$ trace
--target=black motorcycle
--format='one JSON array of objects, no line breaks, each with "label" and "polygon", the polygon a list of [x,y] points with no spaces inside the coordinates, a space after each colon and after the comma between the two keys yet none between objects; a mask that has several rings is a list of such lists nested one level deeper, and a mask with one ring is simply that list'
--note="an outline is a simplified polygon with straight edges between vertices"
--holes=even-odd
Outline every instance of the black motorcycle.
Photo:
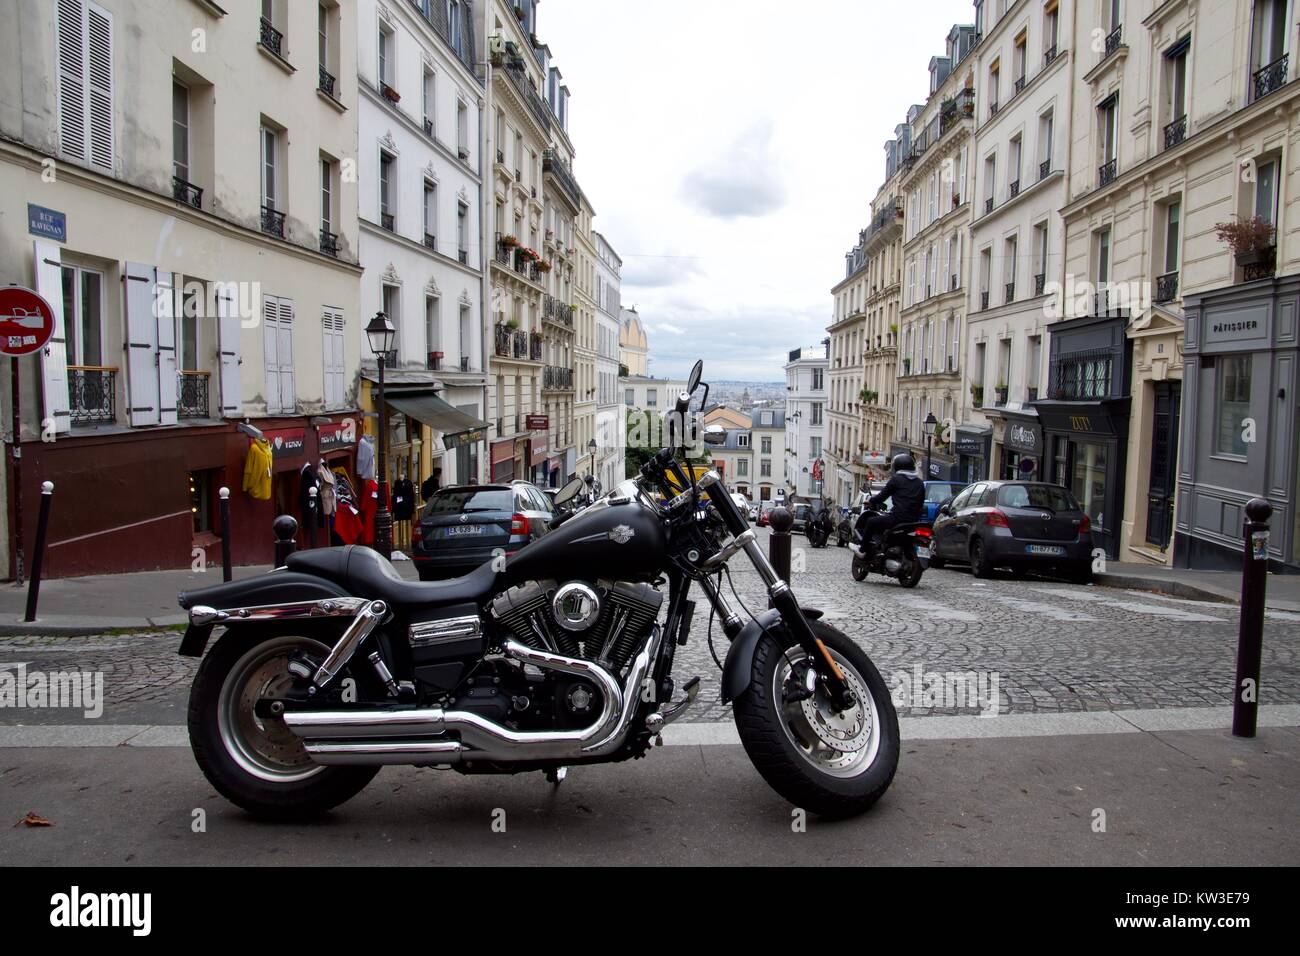
[{"label": "black motorcycle", "polygon": [[[698,362],[673,412],[675,440],[648,460],[639,475],[563,521],[544,537],[459,579],[408,583],[376,551],[356,546],[299,551],[271,573],[181,594],[190,622],[179,652],[201,657],[216,628],[221,635],[197,669],[188,704],[189,733],[196,761],[213,786],[229,800],[259,815],[284,818],[320,812],[352,798],[387,764],[449,766],[463,773],[542,771],[557,782],[569,766],[642,758],[663,729],[693,704],[699,677],[677,685],[672,662],[697,617],[689,589],[698,584],[730,642],[721,680],[721,700],[732,703],[741,743],[760,774],[787,800],[818,815],[842,818],[868,809],[889,787],[899,758],[899,728],[888,688],[864,651],[811,608],[801,608],[788,582],[776,573],[716,472],[693,479],[680,464],[691,394],[703,386]],[[766,586],[772,609],[737,608],[723,593],[728,560],[743,551]],[[577,478],[556,495],[560,505],[583,491]]]},{"label": "black motorcycle", "polygon": [[[886,531],[882,540],[873,545],[870,558],[865,557],[861,536],[855,527],[850,547],[853,553],[851,572],[853,580],[861,582],[872,572],[897,579],[902,587],[909,588],[915,587],[921,579],[930,554],[931,532],[930,525],[924,522],[898,524]],[[869,516],[883,513],[880,509],[868,508],[865,513]]]},{"label": "black motorcycle", "polygon": [[827,546],[830,536],[834,529],[834,523],[829,510],[823,510],[814,517],[809,518],[805,526],[805,534],[812,548],[823,548]]}]

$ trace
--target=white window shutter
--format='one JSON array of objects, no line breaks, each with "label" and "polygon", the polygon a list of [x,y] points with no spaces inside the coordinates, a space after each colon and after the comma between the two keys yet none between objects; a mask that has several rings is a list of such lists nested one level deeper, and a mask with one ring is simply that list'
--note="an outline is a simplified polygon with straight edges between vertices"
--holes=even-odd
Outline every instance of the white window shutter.
[{"label": "white window shutter", "polygon": [[70,429],[70,398],[67,363],[65,318],[63,308],[60,247],[54,244],[37,241],[34,245],[35,267],[35,290],[47,301],[54,315],[54,330],[51,338],[40,353],[42,377],[42,412],[44,420],[53,420],[55,433],[67,433]]},{"label": "white window shutter", "polygon": [[293,304],[292,300],[281,298],[279,302],[279,319],[277,355],[279,369],[281,411],[292,414],[296,406],[296,396],[294,386],[292,336]]},{"label": "white window shutter", "polygon": [[58,58],[58,98],[60,150],[65,154],[81,160],[86,158],[85,49],[84,13],[82,0],[58,0],[57,9]]},{"label": "white window shutter", "polygon": [[179,385],[178,374],[178,361],[176,347],[176,322],[173,273],[159,271],[155,283],[155,303],[158,349],[158,368],[160,423],[164,425],[174,425],[178,422],[177,405]]},{"label": "white window shutter", "polygon": [[222,417],[234,418],[241,417],[242,407],[240,373],[240,319],[234,298],[234,282],[221,284],[224,288],[218,288],[217,299],[220,372],[220,413]]},{"label": "white window shutter", "polygon": [[91,164],[110,174],[113,170],[114,130],[113,91],[112,17],[108,12],[95,5],[87,5],[87,110],[89,121],[89,159]]},{"label": "white window shutter", "polygon": [[322,345],[324,368],[324,398],[326,409],[336,409],[342,407],[344,390],[343,381],[343,316],[340,310],[325,308],[322,317]]},{"label": "white window shutter", "polygon": [[277,413],[281,410],[280,381],[277,357],[279,317],[278,301],[275,297],[266,295],[263,302],[264,358],[266,389],[266,404],[268,413]]},{"label": "white window shutter", "polygon": [[154,291],[156,270],[153,266],[127,262],[124,275],[127,318],[127,373],[129,421],[132,426],[159,425],[158,326],[154,311],[155,307]]}]

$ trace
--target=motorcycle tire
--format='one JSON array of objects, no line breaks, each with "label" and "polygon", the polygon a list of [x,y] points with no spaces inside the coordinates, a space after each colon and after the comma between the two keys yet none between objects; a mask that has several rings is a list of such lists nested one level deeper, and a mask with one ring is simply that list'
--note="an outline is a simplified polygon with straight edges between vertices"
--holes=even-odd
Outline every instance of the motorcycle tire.
[{"label": "motorcycle tire", "polygon": [[[859,700],[848,721],[860,720],[855,736],[845,741],[843,726],[826,723],[816,698],[788,704],[784,698],[785,681],[806,655],[785,627],[766,632],[755,649],[748,686],[734,702],[734,715],[742,744],[758,772],[777,793],[796,806],[827,819],[847,818],[868,810],[885,793],[895,774],[901,748],[897,717],[889,689],[867,654],[843,633],[821,621],[811,621],[813,631],[831,653]],[[827,737],[842,745],[840,749],[821,742]],[[862,734],[862,743],[855,749],[850,746]]]},{"label": "motorcycle tire", "polygon": [[860,582],[865,580],[868,573],[868,569],[866,563],[861,557],[854,556],[851,567],[851,574],[854,580]]},{"label": "motorcycle tire", "polygon": [[[303,650],[315,659],[323,659],[330,647],[313,638],[232,627],[205,656],[192,683],[187,715],[190,741],[197,762],[207,780],[225,798],[253,814],[267,819],[290,820],[315,817],[357,795],[374,777],[381,768],[364,766],[326,766],[313,763],[284,722],[254,717],[242,703],[246,703],[255,683],[276,671],[276,655],[286,656],[293,650]],[[359,685],[358,697],[366,693]]]},{"label": "motorcycle tire", "polygon": [[911,557],[907,562],[906,566],[900,573],[898,578],[900,585],[904,588],[914,588],[919,582],[923,575],[924,567],[920,559],[916,557]]}]

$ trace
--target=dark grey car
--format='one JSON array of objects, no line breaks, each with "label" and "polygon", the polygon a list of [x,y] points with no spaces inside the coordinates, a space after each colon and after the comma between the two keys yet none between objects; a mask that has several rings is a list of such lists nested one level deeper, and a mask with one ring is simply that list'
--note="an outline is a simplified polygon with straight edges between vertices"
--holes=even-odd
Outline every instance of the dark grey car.
[{"label": "dark grey car", "polygon": [[947,561],[967,562],[977,577],[989,577],[996,567],[1008,567],[1017,575],[1033,569],[1054,572],[1084,584],[1092,579],[1092,540],[1090,520],[1068,489],[1051,483],[1014,481],[977,481],[940,508],[933,525],[931,567],[943,567]]},{"label": "dark grey car", "polygon": [[515,481],[507,484],[463,485],[440,489],[423,507],[413,531],[412,557],[421,580],[428,580],[459,576],[470,572],[498,554],[509,555],[548,532],[555,511],[550,500],[537,486],[525,481]]}]

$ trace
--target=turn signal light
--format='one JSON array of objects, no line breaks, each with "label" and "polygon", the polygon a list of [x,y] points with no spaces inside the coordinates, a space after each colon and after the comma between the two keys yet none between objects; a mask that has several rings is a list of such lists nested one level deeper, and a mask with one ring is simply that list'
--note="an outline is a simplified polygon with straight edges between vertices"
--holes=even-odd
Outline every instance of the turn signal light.
[{"label": "turn signal light", "polygon": [[529,520],[526,515],[517,513],[512,516],[510,531],[511,535],[529,535]]},{"label": "turn signal light", "polygon": [[1005,514],[999,510],[991,510],[985,514],[985,525],[993,527],[1009,528],[1009,524]]}]

